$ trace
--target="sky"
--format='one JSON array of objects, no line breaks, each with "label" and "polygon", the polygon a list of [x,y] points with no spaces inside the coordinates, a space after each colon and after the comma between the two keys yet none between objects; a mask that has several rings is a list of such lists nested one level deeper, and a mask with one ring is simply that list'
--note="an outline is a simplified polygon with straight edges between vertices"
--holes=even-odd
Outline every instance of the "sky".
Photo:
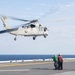
[{"label": "sky", "polygon": [[[14,38],[15,36],[8,33],[2,34],[0,34],[0,54],[60,54],[58,53],[65,54],[75,54],[75,0],[0,0],[0,15],[6,15],[15,17],[29,20],[38,19],[39,19],[39,24],[40,22],[43,26],[48,28],[49,32],[47,38],[42,37],[44,36],[38,37],[36,37],[36,40],[33,40],[32,37],[17,36],[17,41],[14,41]],[[21,22],[8,20],[8,24],[12,27],[16,26],[23,23],[21,23]],[[0,30],[6,29],[3,26],[1,19],[0,21]]]}]

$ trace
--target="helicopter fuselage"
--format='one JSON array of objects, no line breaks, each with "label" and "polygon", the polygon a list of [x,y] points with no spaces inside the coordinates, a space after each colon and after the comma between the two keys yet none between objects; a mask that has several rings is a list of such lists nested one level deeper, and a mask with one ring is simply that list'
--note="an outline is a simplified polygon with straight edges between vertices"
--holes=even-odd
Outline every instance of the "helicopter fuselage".
[{"label": "helicopter fuselage", "polygon": [[15,35],[28,36],[42,36],[46,35],[47,36],[48,35],[48,31],[46,30],[45,32],[43,27],[35,27],[33,28],[29,27],[25,27],[23,28],[18,28],[17,30],[11,31],[8,33]]},{"label": "helicopter fuselage", "polygon": [[[37,36],[44,36],[45,39],[48,34],[48,29],[47,28],[42,26],[41,24],[37,23],[34,22],[37,20],[33,20],[28,23],[26,23],[26,24],[21,26],[21,27],[16,28],[15,26],[15,28],[11,28],[7,23],[6,19],[8,19],[6,17],[2,17],[1,19],[5,28],[7,29],[5,30],[0,31],[0,35],[2,33],[6,33],[7,32],[13,35],[18,36],[33,36],[33,39],[34,41]],[[13,39],[16,40],[16,37]]]}]

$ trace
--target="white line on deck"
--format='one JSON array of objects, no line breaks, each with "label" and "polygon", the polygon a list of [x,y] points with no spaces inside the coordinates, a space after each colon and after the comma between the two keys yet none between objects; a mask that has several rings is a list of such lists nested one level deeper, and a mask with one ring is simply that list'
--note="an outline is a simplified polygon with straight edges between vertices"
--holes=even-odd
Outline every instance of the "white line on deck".
[{"label": "white line on deck", "polygon": [[12,70],[0,70],[0,72],[7,72],[12,71],[10,72],[15,71],[20,71],[18,72],[23,71],[29,71],[29,69],[16,69]]}]

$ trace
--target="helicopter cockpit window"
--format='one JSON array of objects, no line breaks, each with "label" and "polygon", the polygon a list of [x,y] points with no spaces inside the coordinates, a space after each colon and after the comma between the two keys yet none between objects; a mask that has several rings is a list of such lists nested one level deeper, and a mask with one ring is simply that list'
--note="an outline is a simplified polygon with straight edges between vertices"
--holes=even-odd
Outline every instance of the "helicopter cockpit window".
[{"label": "helicopter cockpit window", "polygon": [[30,27],[33,28],[36,26],[33,24],[31,24]]}]

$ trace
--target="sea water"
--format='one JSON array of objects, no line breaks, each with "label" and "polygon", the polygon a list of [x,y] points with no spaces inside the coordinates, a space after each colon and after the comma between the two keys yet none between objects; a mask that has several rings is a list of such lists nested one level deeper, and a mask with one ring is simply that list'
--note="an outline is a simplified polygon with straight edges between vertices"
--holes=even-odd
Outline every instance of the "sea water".
[{"label": "sea water", "polygon": [[[0,55],[0,61],[4,61],[15,60],[27,60],[40,59],[44,59],[42,60],[46,59],[50,59],[55,55]],[[62,55],[64,59],[65,58],[75,58],[75,55]]]}]

